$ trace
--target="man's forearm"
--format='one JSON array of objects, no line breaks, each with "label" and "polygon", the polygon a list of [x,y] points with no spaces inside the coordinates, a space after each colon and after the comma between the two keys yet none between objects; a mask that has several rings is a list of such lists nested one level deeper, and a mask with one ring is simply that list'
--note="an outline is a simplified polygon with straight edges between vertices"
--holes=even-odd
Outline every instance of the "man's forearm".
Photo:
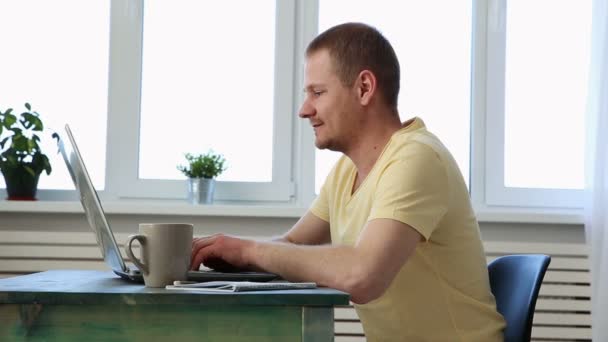
[{"label": "man's forearm", "polygon": [[[380,296],[384,293],[423,237],[420,233],[408,225],[394,219],[374,219],[365,226],[355,246],[335,245],[322,245],[291,243],[289,238],[282,240],[288,242],[265,242],[247,241],[235,261],[242,260],[247,266],[275,273],[290,281],[314,281],[320,285],[335,288],[350,293],[352,301],[356,303],[366,303]],[[320,239],[296,239],[296,241],[313,242]],[[220,246],[224,251],[231,246]]]},{"label": "man's forearm", "polygon": [[370,276],[365,274],[364,258],[360,257],[358,252],[354,247],[325,245],[319,246],[304,246],[278,242],[256,242],[247,257],[254,268],[262,269],[277,274],[290,281],[313,281],[320,285],[335,288],[353,294],[357,288],[362,286],[362,281]]}]

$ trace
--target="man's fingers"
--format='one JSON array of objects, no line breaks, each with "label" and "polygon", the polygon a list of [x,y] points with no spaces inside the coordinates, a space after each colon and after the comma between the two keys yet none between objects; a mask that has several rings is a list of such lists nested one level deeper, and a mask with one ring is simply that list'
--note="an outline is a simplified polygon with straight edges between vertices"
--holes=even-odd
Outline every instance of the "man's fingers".
[{"label": "man's fingers", "polygon": [[207,253],[208,252],[204,249],[196,249],[198,250],[193,250],[191,262],[191,270],[198,270],[202,261]]},{"label": "man's fingers", "polygon": [[212,244],[217,240],[217,235],[207,237],[194,239],[192,245],[192,257],[199,250],[208,246]]},{"label": "man's fingers", "polygon": [[193,238],[192,243],[192,244],[193,249],[196,243],[207,240],[216,238],[216,237],[221,234],[213,234],[213,235],[201,237],[197,237]]},{"label": "man's fingers", "polygon": [[195,249],[199,249],[211,244],[215,241],[216,238],[214,237],[207,237],[205,238],[201,238],[193,240],[192,246],[193,250]]},{"label": "man's fingers", "polygon": [[201,241],[195,245],[195,248],[193,248],[191,260],[191,270],[198,270],[203,260],[212,256],[213,256],[213,252],[214,248],[213,243],[216,240],[214,239],[210,242],[206,240],[205,241]]},{"label": "man's fingers", "polygon": [[193,239],[191,257],[191,266],[190,266],[192,270],[198,270],[202,262],[207,258],[213,256],[212,250],[214,249],[214,245],[224,234],[215,234],[210,236],[198,238]]}]

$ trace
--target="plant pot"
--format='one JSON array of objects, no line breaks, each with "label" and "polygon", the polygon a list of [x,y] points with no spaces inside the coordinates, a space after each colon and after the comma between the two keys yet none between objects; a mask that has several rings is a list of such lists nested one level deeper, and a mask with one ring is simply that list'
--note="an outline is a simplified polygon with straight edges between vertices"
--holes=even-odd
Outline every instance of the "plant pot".
[{"label": "plant pot", "polygon": [[188,201],[192,204],[211,204],[213,201],[214,192],[215,188],[215,179],[199,178],[189,178],[187,183],[188,187]]},{"label": "plant pot", "polygon": [[40,175],[39,173],[33,176],[22,166],[11,168],[2,168],[2,173],[5,179],[6,189],[8,195],[7,200],[28,200],[32,201],[36,200],[37,187]]}]

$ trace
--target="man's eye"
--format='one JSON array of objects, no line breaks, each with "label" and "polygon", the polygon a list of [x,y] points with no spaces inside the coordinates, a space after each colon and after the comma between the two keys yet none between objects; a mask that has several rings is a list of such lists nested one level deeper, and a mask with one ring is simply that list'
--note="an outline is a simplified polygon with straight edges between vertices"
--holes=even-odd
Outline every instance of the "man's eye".
[{"label": "man's eye", "polygon": [[313,91],[313,95],[316,97],[320,96],[323,92],[324,91]]}]

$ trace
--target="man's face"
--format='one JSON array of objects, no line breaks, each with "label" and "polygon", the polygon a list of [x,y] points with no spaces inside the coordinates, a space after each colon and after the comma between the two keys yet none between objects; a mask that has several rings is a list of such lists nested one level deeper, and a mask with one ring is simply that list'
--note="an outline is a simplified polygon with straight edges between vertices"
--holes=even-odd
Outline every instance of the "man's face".
[{"label": "man's face", "polygon": [[331,58],[326,50],[320,50],[309,56],[306,63],[304,84],[305,98],[299,112],[299,116],[310,121],[315,133],[315,144],[317,148],[344,152],[352,143],[356,129],[356,120],[354,116],[356,112],[356,93],[352,87],[345,87],[340,81],[333,68]]}]

